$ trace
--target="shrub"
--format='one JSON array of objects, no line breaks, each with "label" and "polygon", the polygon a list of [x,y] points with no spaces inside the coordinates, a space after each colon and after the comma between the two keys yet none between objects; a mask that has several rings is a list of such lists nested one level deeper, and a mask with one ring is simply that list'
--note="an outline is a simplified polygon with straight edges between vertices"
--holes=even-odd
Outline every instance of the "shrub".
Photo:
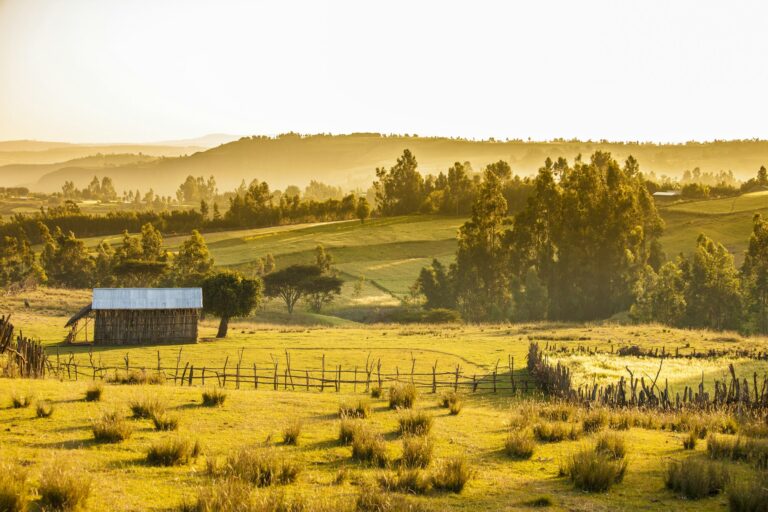
[{"label": "shrub", "polygon": [[213,476],[236,477],[248,482],[258,487],[264,487],[281,484],[288,484],[295,481],[300,471],[300,466],[287,460],[273,448],[257,447],[248,447],[241,449],[228,457],[223,467],[219,468],[209,462],[209,471]]},{"label": "shrub", "polygon": [[287,424],[283,431],[283,440],[284,444],[289,445],[298,445],[299,438],[301,434],[302,426],[302,422],[299,420],[294,420]]},{"label": "shrub", "polygon": [[386,466],[388,459],[385,443],[383,437],[379,434],[367,429],[361,428],[355,432],[352,442],[352,458],[357,461],[382,467]]},{"label": "shrub", "polygon": [[403,438],[403,455],[401,461],[402,465],[409,468],[424,468],[428,466],[432,458],[434,444],[432,440],[429,436],[407,436]]},{"label": "shrub", "polygon": [[429,433],[433,424],[433,420],[432,416],[422,411],[417,411],[409,410],[400,414],[398,420],[398,432],[402,435],[408,434],[413,435],[425,435]]},{"label": "shrub", "polygon": [[342,418],[340,422],[339,435],[339,441],[343,444],[348,445],[352,443],[356,434],[362,427],[360,420],[347,418]]},{"label": "shrub", "polygon": [[536,444],[529,431],[525,430],[519,430],[517,431],[510,431],[505,440],[505,451],[507,455],[515,459],[530,459],[534,452]]},{"label": "shrub", "polygon": [[768,512],[768,486],[765,482],[758,478],[741,479],[731,482],[727,488],[727,493],[730,512]]},{"label": "shrub", "polygon": [[148,450],[146,458],[148,464],[156,466],[172,466],[185,464],[196,458],[200,455],[201,449],[198,441],[193,442],[187,439],[181,438],[171,438],[153,443]]},{"label": "shrub", "polygon": [[390,387],[389,394],[389,407],[393,409],[398,408],[412,408],[417,398],[417,391],[415,385],[411,383],[404,383],[396,382]]},{"label": "shrub", "polygon": [[118,411],[104,412],[101,417],[92,423],[92,429],[95,440],[99,442],[114,443],[129,439],[132,433],[132,427]]},{"label": "shrub", "polygon": [[91,492],[91,479],[88,475],[76,470],[71,467],[58,462],[54,462],[44,470],[41,476],[38,491],[43,510],[50,510],[69,511],[78,509],[84,505]]},{"label": "shrub", "polygon": [[672,461],[668,466],[665,476],[665,485],[670,489],[689,499],[698,499],[719,493],[724,487],[728,480],[728,474],[725,468],[721,465],[704,460],[689,458],[679,462]]},{"label": "shrub", "polygon": [[685,450],[691,450],[695,449],[698,439],[698,435],[694,432],[689,432],[683,439],[683,446]]},{"label": "shrub", "polygon": [[590,433],[599,431],[606,427],[609,421],[609,417],[605,410],[599,408],[598,410],[590,411],[584,418],[582,422],[582,428],[584,432]]},{"label": "shrub", "polygon": [[0,463],[0,511],[15,512],[24,512],[27,510],[29,501],[29,489],[26,472],[20,465],[5,462],[7,463]]},{"label": "shrub", "polygon": [[395,473],[387,473],[381,476],[379,481],[382,488],[388,491],[400,492],[414,494],[424,494],[429,491],[431,485],[430,478],[424,474],[423,470],[415,468],[416,469],[403,469],[399,470]]},{"label": "shrub", "polygon": [[145,397],[141,399],[133,400],[128,404],[134,419],[146,419],[162,415],[165,411],[165,404],[157,397],[152,396],[150,397]]},{"label": "shrub", "polygon": [[605,433],[598,438],[595,448],[595,451],[608,457],[616,460],[625,458],[626,454],[626,448],[624,438],[618,434],[612,433]]},{"label": "shrub", "polygon": [[153,414],[151,418],[156,430],[161,431],[174,431],[178,429],[179,425],[179,421],[178,417],[170,415],[166,413],[162,413],[158,414]]},{"label": "shrub", "polygon": [[29,407],[33,400],[33,396],[30,394],[24,394],[13,392],[11,396],[11,404],[14,409],[25,408]]},{"label": "shrub", "polygon": [[536,424],[533,428],[534,435],[539,440],[543,442],[558,442],[567,439],[574,440],[579,438],[582,434],[577,425],[561,421],[555,421],[553,422],[544,422]]},{"label": "shrub", "polygon": [[380,386],[374,386],[371,388],[370,395],[371,393],[371,398],[378,399],[382,396],[382,390]]},{"label": "shrub", "polygon": [[37,401],[36,408],[36,414],[38,418],[48,418],[52,416],[54,411],[54,406],[52,402],[47,400]]},{"label": "shrub", "polygon": [[585,448],[571,455],[566,461],[565,466],[561,471],[570,478],[576,488],[590,492],[602,492],[608,490],[612,485],[621,481],[626,471],[627,463],[625,459],[617,459],[600,451]]},{"label": "shrub", "polygon": [[85,400],[89,402],[100,401],[103,393],[103,384],[100,382],[94,382],[90,384],[85,394]]},{"label": "shrub", "polygon": [[458,415],[461,411],[463,407],[463,402],[461,399],[457,399],[457,400],[450,404],[449,410],[449,414],[452,415]]},{"label": "shrub", "polygon": [[371,414],[371,407],[369,403],[363,400],[359,400],[353,404],[343,403],[339,406],[339,417],[356,418],[368,418]]},{"label": "shrub", "polygon": [[210,389],[203,392],[202,397],[202,402],[204,406],[212,407],[215,406],[221,406],[225,402],[227,394],[223,389],[216,387]]},{"label": "shrub", "polygon": [[449,458],[441,463],[432,475],[432,485],[435,489],[460,493],[472,475],[469,465],[463,456]]}]

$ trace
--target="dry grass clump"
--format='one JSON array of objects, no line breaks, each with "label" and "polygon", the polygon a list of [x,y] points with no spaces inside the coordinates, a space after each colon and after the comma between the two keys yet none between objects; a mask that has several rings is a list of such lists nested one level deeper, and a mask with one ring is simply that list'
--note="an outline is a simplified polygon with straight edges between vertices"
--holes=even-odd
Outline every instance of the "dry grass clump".
[{"label": "dry grass clump", "polygon": [[729,479],[727,471],[724,466],[705,460],[688,458],[680,462],[673,461],[668,465],[665,477],[666,487],[689,499],[698,499],[717,494],[722,491]]},{"label": "dry grass clump", "polygon": [[425,494],[431,489],[431,479],[422,469],[414,468],[410,469],[400,469],[396,472],[385,473],[380,477],[379,482],[382,488],[387,491],[414,494]]},{"label": "dry grass clump", "polygon": [[283,430],[283,444],[290,445],[294,446],[298,445],[303,425],[301,421],[297,419],[288,423]]},{"label": "dry grass clump", "polygon": [[455,416],[459,414],[463,408],[463,400],[459,399],[450,404],[449,409],[449,414]]},{"label": "dry grass clump", "polygon": [[370,394],[371,398],[377,399],[381,398],[382,394],[382,388],[379,386],[373,386],[370,391]]},{"label": "dry grass clump", "polygon": [[40,478],[40,483],[37,490],[43,510],[68,511],[77,510],[85,504],[91,492],[91,477],[86,474],[56,460],[44,470]]},{"label": "dry grass clump", "polygon": [[33,394],[25,394],[14,391],[11,395],[11,406],[15,409],[26,408],[30,406],[34,399]]},{"label": "dry grass clump", "polygon": [[201,454],[200,442],[178,437],[158,441],[152,444],[147,453],[146,459],[148,464],[155,466],[173,466],[186,464],[195,459]]},{"label": "dry grass clump", "polygon": [[729,509],[730,512],[768,512],[768,486],[765,481],[758,478],[752,478],[750,479],[739,479],[731,482],[727,487],[727,493]]},{"label": "dry grass clump", "polygon": [[722,459],[736,461],[747,460],[753,463],[760,469],[768,469],[768,440],[764,439],[758,439],[746,438],[739,436],[713,434],[707,437],[707,452],[711,459]]},{"label": "dry grass clump", "polygon": [[8,462],[0,462],[0,511],[15,512],[26,512],[29,502],[29,488],[26,471],[20,465]]},{"label": "dry grass clump", "polygon": [[156,430],[159,431],[174,431],[178,430],[179,424],[179,418],[163,412],[164,413],[154,414],[151,417]]},{"label": "dry grass clump", "polygon": [[513,459],[530,459],[535,451],[536,444],[530,431],[526,430],[510,430],[505,440],[504,447],[506,454]]},{"label": "dry grass clump", "polygon": [[547,404],[539,409],[539,416],[544,419],[554,422],[558,421],[561,422],[566,422],[572,419],[576,413],[576,407],[566,403],[561,403],[557,403]]},{"label": "dry grass clump", "polygon": [[85,396],[85,400],[89,402],[100,401],[103,393],[103,384],[100,382],[94,382],[89,385],[86,391]]},{"label": "dry grass clump", "polygon": [[42,400],[37,402],[36,407],[36,416],[39,418],[48,418],[52,416],[54,412],[54,406],[52,402],[48,400]]},{"label": "dry grass clump", "polygon": [[342,403],[339,407],[339,417],[356,418],[368,418],[371,414],[371,405],[366,401],[361,399],[351,404],[349,403]]},{"label": "dry grass clump", "polygon": [[442,392],[439,399],[438,404],[441,408],[450,408],[452,404],[456,403],[461,401],[461,395],[453,390],[447,390]]},{"label": "dry grass clump", "polygon": [[698,440],[698,434],[695,432],[689,432],[683,439],[683,448],[687,450],[694,450],[697,444]]},{"label": "dry grass clump", "polygon": [[381,435],[366,428],[360,428],[354,434],[352,441],[352,459],[360,462],[383,467],[387,465],[388,459],[385,441]]},{"label": "dry grass clump", "polygon": [[400,408],[412,408],[417,398],[418,393],[414,384],[410,383],[395,382],[389,389],[389,406],[391,409]]},{"label": "dry grass clump", "polygon": [[578,425],[560,421],[538,422],[533,428],[533,433],[538,440],[544,442],[559,442],[567,439],[574,440],[581,437],[582,432]]},{"label": "dry grass clump", "polygon": [[202,392],[202,402],[204,406],[212,407],[217,406],[223,405],[226,399],[227,394],[223,389],[216,387]]},{"label": "dry grass clump", "polygon": [[147,372],[144,370],[132,370],[128,371],[118,370],[111,375],[107,376],[107,382],[113,384],[133,385],[156,384],[163,384],[166,380],[164,374],[159,372]]},{"label": "dry grass clump", "polygon": [[422,503],[412,501],[399,494],[392,493],[382,490],[380,486],[375,486],[365,485],[362,488],[354,504],[354,510],[357,512],[427,512],[432,510]]},{"label": "dry grass clump", "polygon": [[624,437],[615,433],[605,433],[600,435],[596,443],[595,451],[608,457],[614,459],[625,459],[627,452]]},{"label": "dry grass clump", "polygon": [[300,472],[300,466],[286,459],[275,448],[261,447],[247,447],[239,450],[227,458],[223,466],[219,466],[212,460],[208,460],[208,473],[215,477],[238,478],[258,487],[287,484],[294,482]]},{"label": "dry grass clump", "polygon": [[257,491],[248,483],[238,478],[230,477],[215,480],[207,486],[200,489],[195,502],[182,505],[179,512],[337,512],[345,508],[339,508],[338,504],[313,497],[311,502],[301,496],[288,497],[283,492],[271,492]]},{"label": "dry grass clump", "polygon": [[398,418],[398,432],[402,435],[425,435],[429,433],[433,424],[433,417],[425,412],[423,411],[418,411],[408,410],[401,413]]},{"label": "dry grass clump", "polygon": [[604,409],[597,409],[587,413],[582,421],[582,428],[584,432],[590,433],[597,432],[605,428],[609,422],[609,415]]},{"label": "dry grass clump", "polygon": [[622,480],[626,472],[628,462],[622,457],[616,457],[608,451],[601,451],[597,449],[583,448],[567,458],[564,465],[561,469],[561,473],[567,475],[577,489],[589,492],[603,492]]},{"label": "dry grass clump", "polygon": [[94,438],[97,442],[112,443],[116,443],[130,438],[132,432],[132,428],[119,411],[112,411],[102,413],[101,417],[92,423],[92,429]]},{"label": "dry grass clump", "polygon": [[362,427],[362,422],[358,419],[344,417],[340,419],[339,436],[339,440],[342,444],[347,445],[351,444],[356,434]]},{"label": "dry grass clump", "polygon": [[401,463],[404,467],[411,468],[424,468],[428,466],[432,459],[434,444],[432,439],[428,436],[407,436],[403,438],[403,454],[401,459]]},{"label": "dry grass clump", "polygon": [[448,491],[456,493],[460,493],[472,476],[472,471],[465,457],[461,456],[457,456],[445,460],[436,468],[432,474],[431,481],[433,488],[437,490]]},{"label": "dry grass clump", "polygon": [[147,419],[164,414],[166,407],[165,403],[157,397],[153,396],[149,396],[138,399],[135,399],[129,402],[129,407],[132,413],[133,418],[138,419]]}]

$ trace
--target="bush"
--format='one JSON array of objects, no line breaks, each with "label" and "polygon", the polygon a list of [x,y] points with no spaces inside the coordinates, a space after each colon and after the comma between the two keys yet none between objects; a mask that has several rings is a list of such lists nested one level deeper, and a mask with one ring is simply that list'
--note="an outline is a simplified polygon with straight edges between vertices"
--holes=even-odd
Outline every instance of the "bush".
[{"label": "bush", "polygon": [[434,444],[432,440],[429,436],[407,436],[403,438],[403,453],[401,461],[402,465],[409,468],[424,468],[428,466],[432,458]]},{"label": "bush", "polygon": [[172,438],[153,443],[147,453],[146,459],[148,464],[156,466],[173,466],[186,464],[200,455],[201,449],[198,441],[193,442],[187,439],[181,438]]},{"label": "bush", "polygon": [[591,433],[599,431],[606,427],[609,421],[609,415],[602,409],[597,409],[599,410],[590,411],[585,417],[582,422],[582,428],[584,432]]},{"label": "bush", "polygon": [[284,444],[289,445],[298,445],[300,435],[301,435],[302,426],[302,422],[299,420],[294,420],[287,424],[283,431],[283,440]]},{"label": "bush", "polygon": [[612,459],[616,460],[625,458],[626,454],[626,448],[624,438],[618,434],[612,433],[605,433],[598,438],[595,448],[596,452],[604,455]]},{"label": "bush", "polygon": [[576,488],[590,492],[602,492],[608,490],[612,485],[621,481],[625,475],[627,464],[624,458],[617,459],[605,453],[585,448],[573,454],[567,459],[562,472],[570,478]]},{"label": "bush", "polygon": [[385,442],[382,436],[368,429],[360,428],[354,434],[352,442],[352,458],[357,461],[382,467],[386,466],[388,459]]},{"label": "bush", "polygon": [[460,493],[473,474],[464,456],[460,456],[447,459],[441,463],[432,475],[432,485],[435,489]]},{"label": "bush", "polygon": [[103,393],[103,384],[100,382],[93,382],[86,391],[85,396],[85,400],[89,402],[100,401]]},{"label": "bush", "polygon": [[555,421],[551,422],[544,422],[536,424],[533,428],[534,435],[539,440],[543,442],[559,442],[567,439],[574,440],[579,438],[582,433],[577,425],[561,421]]},{"label": "bush", "polygon": [[212,389],[204,391],[202,395],[202,402],[204,406],[212,407],[215,406],[221,406],[225,402],[227,394],[223,389],[216,387],[212,388]]},{"label": "bush", "polygon": [[26,472],[20,465],[9,463],[0,463],[0,511],[15,512],[26,512],[29,502],[29,489]]},{"label": "bush", "polygon": [[412,494],[424,494],[429,491],[431,485],[430,478],[423,473],[422,469],[403,469],[399,470],[395,473],[388,473],[381,476],[379,481],[382,488],[388,491],[400,492]]},{"label": "bush", "polygon": [[84,505],[91,492],[91,477],[59,462],[55,462],[44,470],[41,476],[38,491],[43,510],[69,511],[78,509]]},{"label": "bush", "polygon": [[170,415],[166,413],[159,414],[153,414],[151,418],[156,430],[161,431],[174,431],[178,429],[179,425],[179,421],[178,417]]},{"label": "bush", "polygon": [[689,458],[679,462],[673,461],[668,465],[665,480],[666,487],[678,493],[683,497],[690,499],[699,499],[716,494],[722,491],[729,478],[726,469],[721,465],[704,460]]},{"label": "bush", "polygon": [[37,401],[36,408],[36,414],[38,418],[48,418],[52,416],[54,412],[54,406],[52,402],[47,400]]},{"label": "bush", "polygon": [[757,478],[747,479],[748,480],[741,479],[731,482],[727,488],[727,493],[730,512],[768,512],[768,487],[763,480]]},{"label": "bush", "polygon": [[104,412],[99,419],[93,422],[92,427],[94,438],[97,442],[116,443],[128,439],[132,433],[132,427],[118,411]]},{"label": "bush", "polygon": [[433,424],[433,417],[422,411],[415,411],[409,410],[400,414],[398,420],[398,432],[402,435],[410,434],[411,435],[425,435],[429,433]]},{"label": "bush", "polygon": [[683,446],[685,450],[691,450],[695,449],[698,439],[698,435],[694,432],[689,432],[683,439]]},{"label": "bush", "polygon": [[219,468],[209,462],[209,471],[213,476],[236,477],[248,482],[258,487],[264,487],[281,484],[288,484],[295,481],[300,471],[300,466],[287,460],[273,448],[257,447],[248,447],[241,449],[228,457],[223,467]]},{"label": "bush", "polygon": [[371,407],[369,403],[363,400],[359,400],[353,404],[343,403],[339,406],[339,417],[356,418],[368,418],[371,414]]},{"label": "bush", "polygon": [[151,397],[145,397],[141,399],[130,401],[129,406],[134,419],[147,419],[164,414],[166,406],[159,398],[153,396]]},{"label": "bush", "polygon": [[510,458],[519,459],[530,459],[534,452],[536,444],[529,431],[521,430],[517,431],[510,431],[505,440],[505,451]]},{"label": "bush", "polygon": [[378,399],[382,396],[382,390],[380,386],[374,386],[371,388],[370,395],[371,393],[371,398]]},{"label": "bush", "polygon": [[396,382],[390,387],[389,394],[389,406],[391,409],[400,408],[412,408],[417,398],[417,391],[415,385],[411,383],[404,383]]},{"label": "bush", "polygon": [[362,427],[360,420],[356,419],[342,418],[340,422],[339,435],[339,441],[346,446],[352,443],[356,434]]},{"label": "bush", "polygon": [[11,404],[14,409],[25,408],[29,407],[33,400],[33,396],[30,394],[24,394],[13,392],[11,396]]}]

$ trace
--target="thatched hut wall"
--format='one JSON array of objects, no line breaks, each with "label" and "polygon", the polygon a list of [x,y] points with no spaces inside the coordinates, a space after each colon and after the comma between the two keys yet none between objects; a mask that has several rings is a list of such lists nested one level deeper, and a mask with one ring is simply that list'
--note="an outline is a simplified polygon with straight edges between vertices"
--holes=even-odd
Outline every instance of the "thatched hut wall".
[{"label": "thatched hut wall", "polygon": [[139,344],[163,342],[196,342],[198,334],[198,309],[111,309],[107,310],[94,310],[95,325],[94,334],[94,344]]}]

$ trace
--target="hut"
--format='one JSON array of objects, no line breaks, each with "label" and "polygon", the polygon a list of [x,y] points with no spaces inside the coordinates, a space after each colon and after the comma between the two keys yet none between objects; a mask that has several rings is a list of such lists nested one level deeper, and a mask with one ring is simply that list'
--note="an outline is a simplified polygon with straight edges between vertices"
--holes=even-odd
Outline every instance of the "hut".
[{"label": "hut", "polygon": [[75,342],[84,334],[84,341],[88,342],[88,324],[93,322],[93,344],[124,344],[128,345],[164,342],[196,342],[198,333],[198,319],[203,305],[201,288],[95,288],[92,294],[92,303],[84,307],[67,322],[66,326],[71,328],[66,341]]}]

